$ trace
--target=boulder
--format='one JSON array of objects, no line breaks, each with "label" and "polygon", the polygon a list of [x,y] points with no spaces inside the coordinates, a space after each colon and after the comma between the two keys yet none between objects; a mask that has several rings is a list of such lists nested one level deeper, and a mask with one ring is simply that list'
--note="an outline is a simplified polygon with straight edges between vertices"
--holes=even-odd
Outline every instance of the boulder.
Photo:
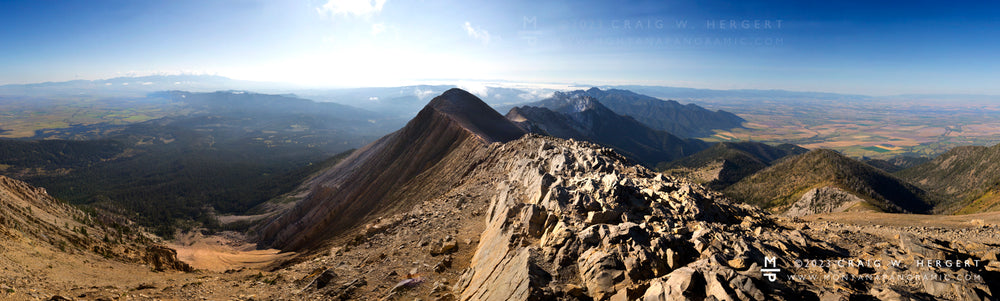
[{"label": "boulder", "polygon": [[910,233],[903,233],[899,235],[899,240],[900,248],[905,251],[913,259],[927,260],[934,259],[945,259],[944,252],[926,246],[914,235]]},{"label": "boulder", "polygon": [[683,267],[677,269],[665,276],[651,281],[650,286],[643,296],[643,300],[648,301],[687,300],[703,300],[706,296],[705,292],[706,284],[704,277],[700,272],[690,267]]},{"label": "boulder", "polygon": [[146,263],[151,265],[155,271],[176,270],[186,272],[190,272],[194,269],[188,264],[178,260],[176,251],[168,247],[159,245],[154,245],[147,248],[144,259]]},{"label": "boulder", "polygon": [[436,243],[431,245],[430,253],[432,256],[436,256],[444,254],[450,254],[456,252],[458,249],[458,242],[450,234],[440,241]]},{"label": "boulder", "polygon": [[586,251],[581,255],[578,261],[578,267],[581,272],[581,276],[591,296],[599,300],[616,292],[615,285],[625,279],[625,266],[619,259],[617,252],[609,253],[599,249],[595,248]]}]

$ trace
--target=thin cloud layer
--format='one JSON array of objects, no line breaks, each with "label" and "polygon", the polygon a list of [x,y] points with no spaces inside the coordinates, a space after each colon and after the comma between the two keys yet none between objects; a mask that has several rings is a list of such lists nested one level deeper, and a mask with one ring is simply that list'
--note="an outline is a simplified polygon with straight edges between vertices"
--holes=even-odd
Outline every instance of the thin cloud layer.
[{"label": "thin cloud layer", "polygon": [[325,4],[316,9],[319,14],[330,17],[335,17],[341,15],[352,15],[362,17],[378,14],[383,8],[386,0],[328,0]]},{"label": "thin cloud layer", "polygon": [[480,28],[476,28],[472,26],[468,21],[464,23],[463,27],[469,36],[479,41],[485,45],[491,43],[491,36],[489,32]]}]

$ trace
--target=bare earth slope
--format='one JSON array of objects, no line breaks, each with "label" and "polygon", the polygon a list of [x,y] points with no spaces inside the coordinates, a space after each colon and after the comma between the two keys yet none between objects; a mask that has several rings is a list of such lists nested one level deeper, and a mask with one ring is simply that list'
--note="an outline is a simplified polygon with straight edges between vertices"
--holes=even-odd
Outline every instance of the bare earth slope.
[{"label": "bare earth slope", "polygon": [[[139,279],[129,278],[138,275],[152,275],[154,271],[192,270],[189,266],[177,260],[174,250],[155,243],[126,221],[113,220],[105,216],[96,217],[85,213],[48,195],[44,189],[33,187],[21,181],[0,175],[0,268],[4,269],[0,277],[0,284],[6,287],[0,295],[16,299],[27,299],[55,292],[64,292],[78,287],[81,280],[91,284],[85,287],[135,282]],[[120,274],[104,275],[92,266],[113,267],[131,270],[131,277]]]}]

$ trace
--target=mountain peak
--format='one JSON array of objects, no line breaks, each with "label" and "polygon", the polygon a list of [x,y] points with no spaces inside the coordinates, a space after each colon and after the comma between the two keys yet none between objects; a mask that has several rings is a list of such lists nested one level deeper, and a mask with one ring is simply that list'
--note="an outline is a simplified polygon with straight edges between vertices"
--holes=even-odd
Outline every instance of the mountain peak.
[{"label": "mountain peak", "polygon": [[460,89],[451,89],[434,98],[402,129],[383,137],[356,151],[336,165],[323,171],[310,181],[311,192],[294,207],[274,218],[260,229],[259,245],[291,250],[313,247],[317,242],[341,233],[365,221],[369,216],[383,214],[397,208],[415,205],[420,201],[453,186],[463,174],[452,172],[456,166],[469,166],[467,161],[473,154],[488,148],[488,144],[495,142],[507,142],[521,137],[525,132],[473,95]]},{"label": "mountain peak", "polygon": [[550,98],[536,103],[531,106],[545,107],[557,112],[568,114],[582,112],[594,109],[611,112],[611,110],[602,105],[598,100],[591,96],[585,94],[572,92],[568,93],[561,92],[557,92]]},{"label": "mountain peak", "polygon": [[442,112],[454,113],[458,113],[462,111],[481,109],[481,107],[489,107],[484,102],[474,95],[464,90],[457,88],[451,88],[440,95],[432,99],[427,106]]},{"label": "mountain peak", "polygon": [[476,96],[464,90],[457,88],[452,88],[431,100],[423,110],[433,110],[443,114],[487,142],[507,142],[518,138],[525,133]]}]

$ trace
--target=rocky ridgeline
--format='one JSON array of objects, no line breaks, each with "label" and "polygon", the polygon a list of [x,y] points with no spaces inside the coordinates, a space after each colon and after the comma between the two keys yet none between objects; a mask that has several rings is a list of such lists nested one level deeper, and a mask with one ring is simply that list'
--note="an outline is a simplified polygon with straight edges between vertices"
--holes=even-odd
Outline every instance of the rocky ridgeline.
[{"label": "rocky ridgeline", "polygon": [[[731,203],[717,193],[686,181],[657,174],[638,166],[629,165],[615,152],[588,143],[535,136],[529,136],[506,144],[492,144],[487,170],[498,176],[487,214],[487,224],[469,265],[452,289],[454,294],[441,297],[468,300],[589,299],[600,300],[692,300],[843,299],[865,296],[898,300],[910,298],[978,299],[993,296],[988,281],[997,279],[996,245],[979,245],[960,249],[948,241],[924,240],[909,232],[888,238],[840,230],[816,229],[772,216],[753,206]],[[949,262],[980,260],[977,267],[957,267],[925,263],[927,259]],[[891,266],[891,260],[899,260],[904,266]],[[776,269],[770,279],[768,269]]]}]

